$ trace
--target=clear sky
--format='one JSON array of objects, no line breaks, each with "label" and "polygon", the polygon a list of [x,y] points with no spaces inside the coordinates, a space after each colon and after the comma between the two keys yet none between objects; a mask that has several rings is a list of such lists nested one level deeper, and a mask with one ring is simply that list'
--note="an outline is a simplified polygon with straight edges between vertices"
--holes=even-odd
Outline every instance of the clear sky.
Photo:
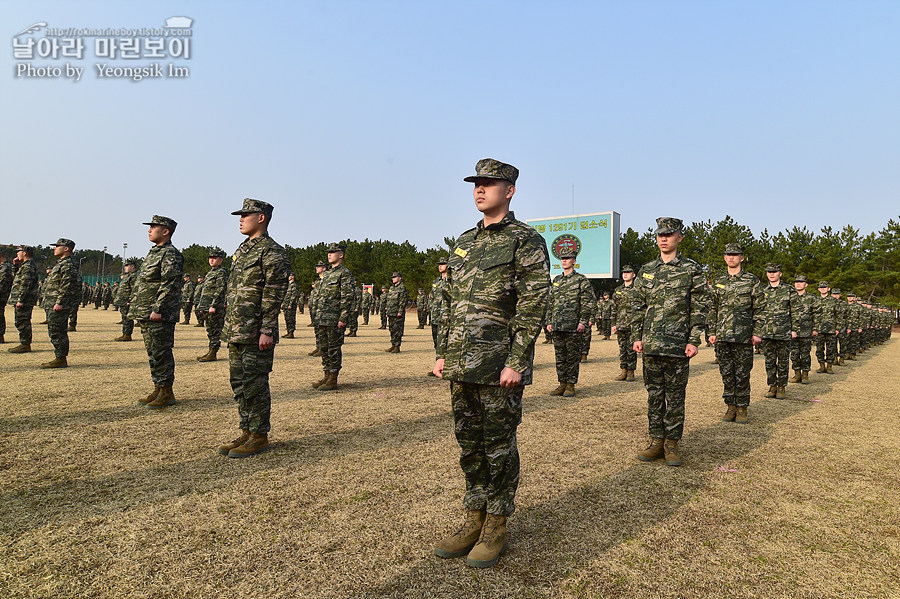
[{"label": "clear sky", "polygon": [[[276,241],[297,246],[346,238],[408,240],[423,250],[474,225],[478,218],[466,177],[478,159],[489,156],[517,165],[521,173],[512,206],[520,220],[572,213],[573,185],[575,214],[616,210],[624,228],[647,229],[660,214],[714,222],[729,214],[754,230],[853,225],[869,233],[900,213],[900,1],[702,1],[468,2],[464,1],[178,2],[3,2],[0,15],[7,40],[38,21],[52,28],[161,27],[169,16],[192,17],[191,58],[114,61],[96,57],[91,37],[82,59],[17,60],[8,40],[0,83],[0,194],[3,204],[0,243],[48,243],[63,235],[85,246],[142,255],[150,248],[143,222],[156,212],[177,219],[176,246],[217,244],[230,251],[242,241],[232,212],[247,195],[276,205],[271,232]],[[131,80],[97,78],[95,64],[142,66],[156,62],[190,68],[189,78]],[[17,77],[17,63],[85,67],[81,81]]]}]

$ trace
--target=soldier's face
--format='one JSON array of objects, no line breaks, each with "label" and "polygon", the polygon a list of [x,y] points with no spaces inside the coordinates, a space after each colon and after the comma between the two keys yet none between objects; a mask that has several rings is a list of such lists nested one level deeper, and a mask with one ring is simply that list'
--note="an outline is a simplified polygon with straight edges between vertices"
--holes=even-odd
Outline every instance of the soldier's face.
[{"label": "soldier's face", "polygon": [[829,295],[829,288],[827,287],[819,287],[818,289],[819,293],[823,296],[825,296]]},{"label": "soldier's face", "polygon": [[744,260],[744,256],[739,254],[725,254],[724,259],[726,265],[730,268],[735,268],[739,266]]},{"label": "soldier's face", "polygon": [[325,267],[317,266],[315,268],[317,275],[321,275],[325,270]]},{"label": "soldier's face", "polygon": [[566,270],[573,268],[575,260],[574,258],[562,258],[561,260],[561,264],[563,269]]},{"label": "soldier's face", "polygon": [[474,188],[473,195],[477,209],[483,213],[489,213],[497,211],[498,209],[507,205],[515,193],[515,186],[508,181],[495,179],[477,179],[474,184]]},{"label": "soldier's face", "polygon": [[771,272],[767,271],[766,275],[769,282],[772,283],[779,283],[782,275],[781,271]]},{"label": "soldier's face", "polygon": [[397,284],[400,282],[401,278],[402,277],[392,277],[392,283],[396,285]]},{"label": "soldier's face", "polygon": [[61,256],[65,255],[66,251],[68,248],[65,246],[55,246],[53,250],[53,254],[58,257]]},{"label": "soldier's face", "polygon": [[261,213],[244,213],[240,215],[239,224],[240,232],[245,235],[252,236],[263,231],[263,223],[266,216]]},{"label": "soldier's face", "polygon": [[215,256],[213,256],[208,258],[209,264],[210,266],[214,268],[219,266],[223,263],[223,258]]},{"label": "soldier's face", "polygon": [[678,233],[672,233],[668,234],[660,234],[656,236],[657,243],[658,247],[662,253],[666,253],[676,251],[678,245],[683,238],[682,234]]},{"label": "soldier's face", "polygon": [[807,287],[808,283],[799,281],[795,281],[794,284],[795,289],[799,292],[803,292]]},{"label": "soldier's face", "polygon": [[329,264],[335,264],[342,260],[344,256],[343,252],[328,252],[327,257]]},{"label": "soldier's face", "polygon": [[124,267],[124,269],[126,274],[133,272],[135,268],[135,266],[131,264],[129,264]]},{"label": "soldier's face", "polygon": [[622,279],[627,283],[633,281],[635,277],[635,273],[629,272],[623,272],[622,275]]},{"label": "soldier's face", "polygon": [[158,244],[164,241],[169,234],[169,229],[160,225],[154,225],[149,225],[148,234],[149,241],[155,244]]},{"label": "soldier's face", "polygon": [[448,265],[446,264],[439,264],[438,267],[439,273],[444,273],[447,271]]},{"label": "soldier's face", "polygon": [[25,259],[25,252],[20,250],[21,251],[17,251],[16,255],[16,259],[20,262],[24,261]]}]

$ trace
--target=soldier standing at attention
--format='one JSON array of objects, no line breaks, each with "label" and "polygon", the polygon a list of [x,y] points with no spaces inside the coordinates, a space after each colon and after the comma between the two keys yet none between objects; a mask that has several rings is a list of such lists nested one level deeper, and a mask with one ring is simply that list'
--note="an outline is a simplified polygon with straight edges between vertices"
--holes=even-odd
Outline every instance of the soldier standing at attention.
[{"label": "soldier standing at attention", "polygon": [[402,273],[395,271],[392,275],[392,285],[386,296],[385,305],[385,311],[387,314],[388,326],[390,333],[391,347],[385,350],[387,353],[399,353],[404,331],[406,310],[407,304],[409,300],[409,295],[402,281]]},{"label": "soldier standing at attention", "polygon": [[648,393],[648,412],[650,445],[637,455],[641,461],[652,461],[663,456],[668,466],[680,466],[682,462],[678,450],[678,442],[683,434],[686,385],[689,377],[689,360],[697,354],[701,335],[706,325],[705,303],[707,287],[701,268],[697,263],[682,256],[676,249],[683,238],[683,222],[678,218],[662,217],[657,219],[656,240],[661,256],[642,266],[638,274],[633,304],[632,337],[634,351],[643,354],[643,377]]},{"label": "soldier standing at attention", "polygon": [[418,324],[417,329],[424,329],[428,318],[428,298],[423,289],[419,288],[417,293],[416,304]]},{"label": "soldier standing at attention", "polygon": [[69,341],[67,331],[70,312],[77,308],[80,297],[81,283],[78,266],[72,257],[75,246],[74,241],[60,237],[56,243],[51,244],[54,253],[59,259],[50,272],[43,285],[42,306],[45,310],[49,336],[54,349],[54,360],[41,364],[41,368],[67,368],[67,356],[69,352]]},{"label": "soldier standing at attention", "polygon": [[791,361],[795,375],[788,382],[795,383],[808,384],[808,377],[811,364],[812,337],[817,337],[818,333],[815,327],[815,314],[819,305],[817,299],[805,292],[809,282],[804,275],[796,275],[794,282],[794,287],[797,292],[799,300],[799,311],[796,330],[797,336],[791,342]]},{"label": "soldier standing at attention", "polygon": [[781,285],[781,265],[769,262],[766,266],[766,275],[769,283],[764,289],[765,297],[764,308],[762,312],[763,326],[763,347],[769,390],[764,396],[768,398],[775,397],[779,399],[785,398],[785,389],[788,380],[789,358],[789,351],[791,340],[797,337],[797,330],[801,308],[796,290],[791,286]]},{"label": "soldier standing at attention", "polygon": [[14,275],[12,267],[9,263],[5,252],[0,251],[0,343],[6,343],[5,338],[6,327],[5,308],[10,296]]},{"label": "soldier standing at attention", "polygon": [[317,342],[322,353],[323,377],[311,386],[323,392],[338,389],[337,378],[342,366],[342,346],[346,327],[349,322],[357,288],[352,274],[343,264],[345,246],[333,242],[328,248],[328,260],[330,267],[323,275],[317,286],[316,327]]},{"label": "soldier standing at attention", "polygon": [[124,268],[124,274],[118,290],[118,302],[120,306],[120,313],[122,317],[122,335],[113,340],[120,342],[132,341],[132,336],[134,325],[134,321],[129,312],[132,297],[136,281],[135,266],[135,261],[133,258],[125,259]]},{"label": "soldier standing at attention", "polygon": [[560,396],[571,397],[575,396],[575,385],[578,381],[579,369],[584,342],[582,335],[590,325],[592,306],[596,301],[589,280],[574,269],[577,254],[572,247],[562,249],[559,253],[563,272],[554,278],[551,286],[547,311],[547,328],[554,336],[554,345],[559,386],[550,392],[550,396]]},{"label": "soldier standing at attention", "polygon": [[347,328],[346,337],[356,337],[358,328],[359,313],[361,309],[362,299],[362,290],[354,281],[353,296],[349,320]]},{"label": "soldier standing at attention", "polygon": [[819,295],[818,306],[815,312],[815,318],[814,329],[819,332],[816,341],[816,356],[819,366],[816,372],[833,374],[833,364],[837,359],[837,350],[838,330],[836,322],[838,318],[837,311],[837,301],[830,294],[830,284],[826,281],[819,281],[818,286]]},{"label": "soldier standing at attention", "polygon": [[186,274],[184,277],[184,281],[182,291],[182,310],[185,318],[181,324],[186,325],[190,324],[190,319],[192,308],[194,304],[194,297],[195,285],[192,281],[190,275]]},{"label": "soldier standing at attention", "polygon": [[475,175],[464,179],[473,183],[476,208],[484,215],[475,228],[460,234],[450,259],[450,281],[446,293],[449,308],[448,325],[440,327],[435,375],[449,380],[457,441],[460,447],[460,463],[467,483],[463,504],[468,513],[461,528],[435,545],[435,555],[446,558],[465,556],[467,565],[481,569],[494,566],[508,546],[507,517],[514,512],[520,469],[516,430],[521,421],[523,388],[532,382],[534,345],[539,334],[549,292],[549,258],[543,238],[533,229],[517,219],[509,209],[519,171],[513,166],[491,159],[479,160]]},{"label": "soldier standing at attention", "polygon": [[298,295],[298,310],[299,314],[304,314],[305,305],[307,298],[306,294],[299,292]]},{"label": "soldier standing at attention", "polygon": [[609,291],[604,291],[602,302],[598,305],[602,308],[598,315],[600,316],[601,320],[600,322],[604,340],[609,340],[611,335],[611,331],[613,315],[613,304],[611,300]]},{"label": "soldier standing at attention", "polygon": [[715,279],[711,285],[707,335],[709,341],[714,344],[723,383],[723,397],[727,410],[721,420],[729,422],[746,423],[748,406],[750,402],[751,372],[753,365],[753,346],[761,344],[763,291],[759,279],[741,267],[745,258],[743,247],[737,243],[728,243],[725,247],[726,272]]},{"label": "soldier standing at attention", "polygon": [[635,272],[632,266],[626,264],[622,270],[623,283],[615,289],[612,299],[614,324],[610,332],[616,334],[619,348],[620,374],[613,380],[633,382],[637,363],[637,355],[633,348],[631,340],[631,322],[633,314],[632,306],[634,297],[635,285],[634,287]]},{"label": "soldier standing at attention", "polygon": [[175,326],[178,320],[181,301],[180,297],[183,273],[183,256],[172,244],[171,239],[177,225],[173,219],[164,216],[154,215],[150,222],[142,224],[149,225],[148,238],[154,245],[143,262],[135,284],[129,314],[140,326],[149,361],[152,380],[155,388],[153,393],[137,401],[151,409],[161,409],[176,403],[172,388],[174,381],[175,364],[172,350],[174,343]]},{"label": "soldier standing at attention", "polygon": [[368,289],[363,292],[361,304],[362,306],[362,313],[364,321],[363,324],[368,326],[371,312],[374,304],[374,300],[371,292]]},{"label": "soldier standing at attention", "polygon": [[103,292],[102,283],[98,280],[94,289],[92,293],[92,300],[95,306],[95,310],[99,310],[102,302],[103,296]]},{"label": "soldier standing at attention", "polygon": [[[431,323],[433,342],[436,357],[438,350],[438,345],[439,331],[440,327],[448,325],[449,313],[449,305],[447,301],[447,288],[450,283],[448,267],[448,259],[442,255],[438,262],[439,277],[433,281],[432,286],[429,308],[431,316]],[[433,371],[428,375],[435,376]]]},{"label": "soldier standing at attention", "polygon": [[26,353],[31,351],[32,333],[32,327],[31,318],[33,309],[37,302],[38,294],[38,271],[33,259],[33,249],[27,246],[20,246],[17,250],[17,258],[19,262],[19,267],[15,274],[11,289],[11,302],[14,302],[15,310],[15,325],[18,330],[20,343],[16,346],[9,349],[8,353]]},{"label": "soldier standing at attention", "polygon": [[196,284],[192,294],[192,304],[194,307],[194,313],[198,322],[193,326],[196,328],[202,328],[206,326],[206,317],[208,313],[200,310],[198,306],[204,285],[205,280],[203,275],[198,275]]},{"label": "soldier standing at attention", "polygon": [[260,200],[245,198],[241,209],[231,213],[240,216],[239,224],[240,232],[247,237],[239,246],[233,256],[227,283],[225,324],[222,335],[228,344],[230,381],[240,418],[240,435],[232,441],[218,447],[218,452],[231,458],[245,458],[267,449],[270,427],[271,398],[268,375],[273,369],[274,347],[278,340],[278,319],[288,282],[289,267],[285,250],[269,236],[268,229],[273,213],[273,206]]},{"label": "soldier standing at attention", "polygon": [[294,274],[290,273],[288,279],[288,285],[282,307],[286,330],[285,339],[291,339],[295,338],[296,320],[297,313],[298,291]]},{"label": "soldier standing at attention", "polygon": [[92,295],[92,291],[90,285],[83,281],[82,286],[82,308],[85,308],[90,302]]},{"label": "soldier standing at attention", "polygon": [[848,355],[847,360],[856,361],[856,354],[859,352],[861,335],[863,331],[862,318],[862,307],[857,301],[857,296],[853,291],[847,293],[848,347]]},{"label": "soldier standing at attention", "polygon": [[113,295],[112,290],[108,282],[105,282],[103,286],[103,309],[107,311],[112,301]]},{"label": "soldier standing at attention", "polygon": [[222,249],[216,247],[209,251],[208,262],[211,267],[204,278],[204,282],[201,288],[201,292],[195,303],[199,312],[205,314],[205,325],[209,342],[208,353],[197,357],[198,362],[211,362],[217,360],[217,354],[221,344],[221,337],[225,320],[225,300],[228,275],[222,265],[226,254]]},{"label": "soldier standing at attention", "polygon": [[309,296],[309,310],[311,322],[309,326],[314,326],[315,344],[315,348],[307,355],[318,357],[323,356],[323,349],[325,345],[325,339],[321,338],[320,332],[317,326],[317,316],[319,301],[319,286],[323,275],[327,268],[327,264],[320,260],[315,267],[316,275],[316,279],[312,284]]},{"label": "soldier standing at attention", "polygon": [[837,302],[835,312],[836,320],[835,324],[838,331],[837,337],[839,346],[836,355],[838,356],[834,364],[843,366],[849,350],[848,344],[849,326],[849,304],[841,301],[841,288],[831,288],[831,297]]},{"label": "soldier standing at attention", "polygon": [[379,314],[381,322],[381,326],[378,329],[381,330],[387,329],[387,319],[386,302],[388,297],[387,293],[388,289],[386,286],[382,286],[380,295],[378,299],[377,305],[379,306]]}]

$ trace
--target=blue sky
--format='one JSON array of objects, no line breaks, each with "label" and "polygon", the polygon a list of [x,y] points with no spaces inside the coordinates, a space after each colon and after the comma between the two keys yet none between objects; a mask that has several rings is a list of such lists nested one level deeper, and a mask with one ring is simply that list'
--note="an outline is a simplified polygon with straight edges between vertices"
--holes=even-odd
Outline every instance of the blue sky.
[{"label": "blue sky", "polygon": [[[271,231],[277,241],[297,246],[343,238],[409,240],[424,250],[474,225],[478,218],[465,178],[479,158],[491,156],[514,164],[522,171],[512,207],[521,220],[572,213],[572,185],[577,213],[619,211],[623,228],[647,229],[660,214],[714,222],[729,214],[754,230],[853,225],[869,233],[900,214],[900,2],[639,1],[631,2],[357,2],[240,2],[2,2],[0,12],[8,38],[40,20],[52,27],[160,27],[171,15],[193,17],[192,58],[173,63],[191,69],[185,80],[97,79],[91,37],[84,59],[68,61],[86,69],[81,82],[19,78],[9,42],[0,83],[0,192],[4,205],[0,243],[48,243],[63,235],[86,247],[109,246],[114,253],[144,254],[149,247],[143,222],[156,212],[179,220],[175,245],[216,244],[230,250],[242,241],[232,212],[247,195],[276,205]],[[30,63],[64,67],[63,59]]]}]

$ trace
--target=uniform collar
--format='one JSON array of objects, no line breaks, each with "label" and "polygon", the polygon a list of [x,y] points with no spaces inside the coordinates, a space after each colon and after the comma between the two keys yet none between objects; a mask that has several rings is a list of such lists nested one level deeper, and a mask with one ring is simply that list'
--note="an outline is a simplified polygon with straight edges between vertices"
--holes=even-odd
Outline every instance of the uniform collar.
[{"label": "uniform collar", "polygon": [[676,252],[675,257],[671,261],[667,263],[662,261],[661,255],[659,256],[652,262],[653,266],[668,265],[679,266],[684,259],[680,252]]},{"label": "uniform collar", "polygon": [[514,212],[510,210],[501,220],[485,227],[483,223],[483,219],[479,220],[476,227],[478,233],[485,229],[489,230],[496,230],[506,226],[510,224],[515,221],[515,216]]}]

